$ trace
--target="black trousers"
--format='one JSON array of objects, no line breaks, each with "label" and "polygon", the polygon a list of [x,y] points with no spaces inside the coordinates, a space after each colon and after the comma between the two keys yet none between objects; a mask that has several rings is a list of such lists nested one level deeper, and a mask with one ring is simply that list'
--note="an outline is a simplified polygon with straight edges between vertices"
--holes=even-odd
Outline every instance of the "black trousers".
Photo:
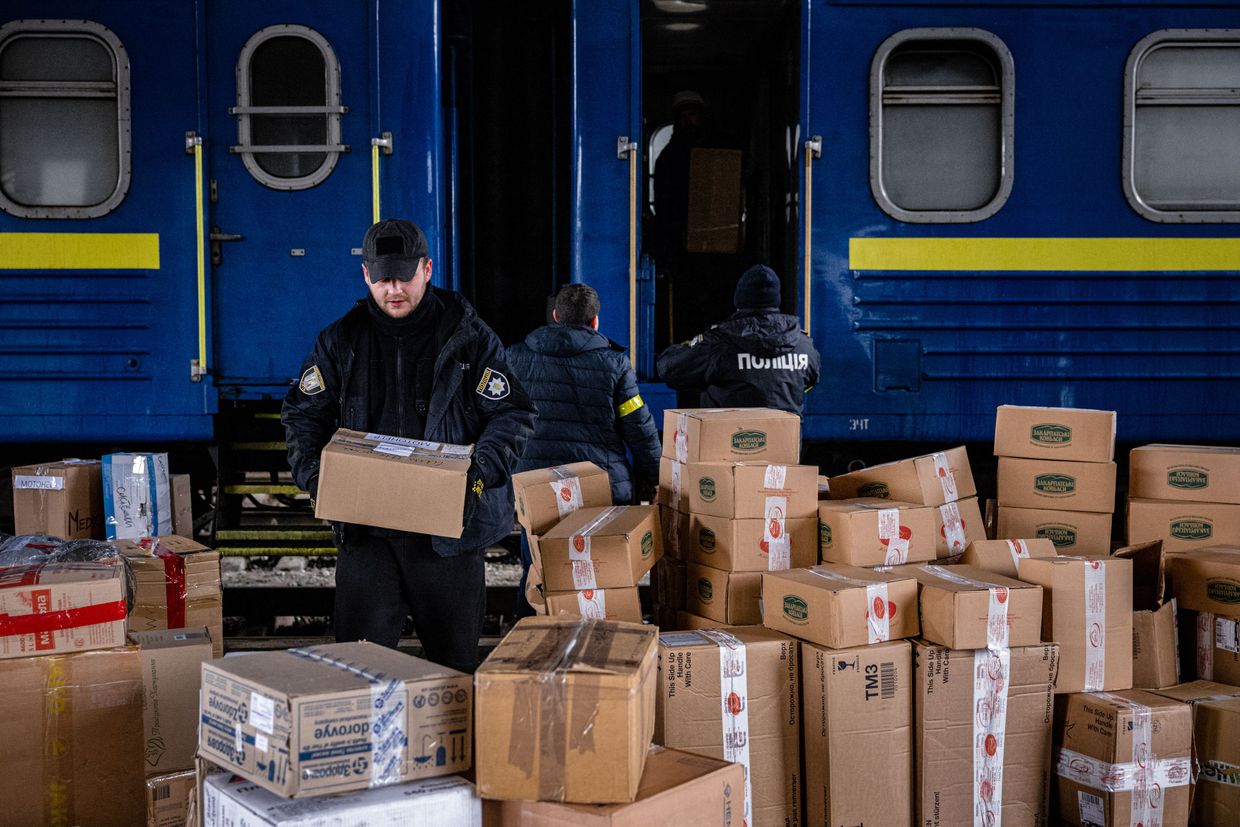
[{"label": "black trousers", "polygon": [[366,640],[395,649],[407,616],[412,616],[416,634],[429,661],[471,674],[479,665],[478,648],[486,602],[484,558],[481,550],[447,558],[436,554],[425,537],[385,537],[353,530],[339,548],[336,570],[335,627],[337,643]]}]

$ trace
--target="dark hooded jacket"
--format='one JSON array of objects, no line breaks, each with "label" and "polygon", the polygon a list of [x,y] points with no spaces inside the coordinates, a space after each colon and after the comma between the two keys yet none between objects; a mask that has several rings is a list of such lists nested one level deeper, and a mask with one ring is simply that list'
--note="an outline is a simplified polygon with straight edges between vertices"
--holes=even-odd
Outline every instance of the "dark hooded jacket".
[{"label": "dark hooded jacket", "polygon": [[[552,324],[534,330],[524,341],[509,348],[508,363],[531,397],[538,411],[538,423],[518,466],[519,471],[583,461],[591,461],[608,471],[614,503],[633,503],[634,497],[649,493],[658,482],[660,443],[652,414],[640,399],[636,378],[624,348],[589,327]],[[626,444],[633,457],[634,475],[631,475],[625,452]]]},{"label": "dark hooded jacket", "polygon": [[819,381],[820,357],[809,336],[801,330],[798,317],[780,313],[776,308],[738,310],[732,317],[686,343],[672,345],[658,356],[657,368],[661,379],[674,389],[701,392],[701,404],[706,407],[772,407],[801,415],[804,394]]},{"label": "dark hooded jacket", "polygon": [[[527,394],[506,363],[503,345],[464,298],[455,292],[427,286],[441,304],[433,349],[435,355],[423,436],[424,440],[474,445],[473,460],[486,488],[473,518],[459,539],[432,537],[432,548],[443,557],[490,546],[513,530],[514,501],[510,478],[534,425],[535,413]],[[281,413],[295,483],[308,492],[317,486],[321,450],[338,427],[368,432],[376,427],[373,416],[370,358],[372,320],[364,300],[319,333],[312,351],[302,364],[302,380],[287,393]]]}]

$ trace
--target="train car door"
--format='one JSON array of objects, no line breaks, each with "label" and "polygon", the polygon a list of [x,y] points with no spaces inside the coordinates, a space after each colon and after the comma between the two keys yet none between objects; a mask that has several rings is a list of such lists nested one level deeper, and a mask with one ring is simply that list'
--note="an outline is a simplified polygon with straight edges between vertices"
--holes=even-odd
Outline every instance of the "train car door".
[{"label": "train car door", "polygon": [[195,4],[148,1],[114,2],[8,0],[0,13],[0,429],[4,441],[64,442],[199,439],[210,435],[215,402],[212,385],[191,374],[199,340],[196,264],[194,155],[186,153],[186,133],[199,131],[197,15]]},{"label": "train car door", "polygon": [[208,100],[210,141],[210,253],[216,305],[217,379],[225,394],[246,399],[282,395],[319,330],[365,295],[360,265],[360,242],[377,209],[386,217],[408,217],[422,224],[437,260],[442,216],[437,3],[379,5],[375,0],[347,2],[273,0],[257,5],[239,0],[213,0],[207,4]]}]

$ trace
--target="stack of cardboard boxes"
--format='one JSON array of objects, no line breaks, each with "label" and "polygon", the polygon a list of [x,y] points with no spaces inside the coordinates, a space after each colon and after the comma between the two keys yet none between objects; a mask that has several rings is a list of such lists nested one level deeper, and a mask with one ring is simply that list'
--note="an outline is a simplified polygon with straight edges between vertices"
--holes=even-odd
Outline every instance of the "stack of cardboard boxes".
[{"label": "stack of cardboard boxes", "polygon": [[1153,444],[1135,448],[1130,452],[1128,518],[1128,543],[1133,544],[1160,539],[1169,555],[1221,544],[1240,544],[1240,448]]},{"label": "stack of cardboard boxes", "polygon": [[1053,542],[1060,554],[1107,556],[1111,551],[1111,528],[1115,504],[1116,474],[1114,455],[1116,416],[1112,411],[1003,405],[997,409],[994,453],[998,458],[998,538],[1022,538],[1045,537]]}]

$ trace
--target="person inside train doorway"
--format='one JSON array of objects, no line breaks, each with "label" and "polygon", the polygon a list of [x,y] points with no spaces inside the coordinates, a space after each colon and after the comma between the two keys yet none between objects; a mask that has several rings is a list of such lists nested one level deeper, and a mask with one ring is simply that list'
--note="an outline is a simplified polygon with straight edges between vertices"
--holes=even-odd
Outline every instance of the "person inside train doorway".
[{"label": "person inside train doorway", "polygon": [[733,301],[736,311],[731,317],[685,343],[673,344],[659,355],[656,365],[660,378],[675,390],[701,392],[701,405],[708,407],[772,407],[801,415],[804,396],[819,380],[820,357],[809,336],[801,329],[798,317],[780,313],[781,287],[779,278],[768,266],[757,265],[746,270],[736,285]]},{"label": "person inside train doorway", "polygon": [[508,366],[502,343],[459,293],[431,286],[432,264],[425,234],[410,221],[387,219],[370,226],[364,237],[362,274],[369,294],[320,333],[302,365],[300,382],[290,389],[283,403],[282,418],[294,481],[314,498],[318,493],[320,452],[338,427],[407,438],[475,445],[464,502],[464,532],[457,540],[352,524],[333,524],[338,551],[334,621],[337,642],[367,640],[395,648],[407,616],[412,615],[416,632],[428,660],[469,673],[476,668],[486,598],[483,550],[512,531],[514,506],[510,477],[533,429],[535,413],[527,394]]},{"label": "person inside train doorway", "polygon": [[690,161],[692,149],[708,145],[710,137],[706,121],[705,101],[697,91],[683,90],[673,96],[672,109],[673,124],[671,137],[656,160],[654,174],[655,257],[662,261],[675,261],[685,251],[685,238],[688,222]]},{"label": "person inside train doorway", "polygon": [[[656,422],[639,394],[636,376],[625,348],[598,332],[600,304],[597,292],[587,284],[575,283],[562,287],[554,300],[553,323],[538,328],[508,350],[508,362],[536,405],[539,418],[517,470],[522,471],[582,461],[593,462],[608,472],[613,504],[628,504],[652,499],[658,480],[661,449]],[[525,582],[531,561],[528,539],[522,536],[523,576],[517,599],[517,617],[534,613],[525,598]],[[633,457],[631,469],[625,450]]]}]

